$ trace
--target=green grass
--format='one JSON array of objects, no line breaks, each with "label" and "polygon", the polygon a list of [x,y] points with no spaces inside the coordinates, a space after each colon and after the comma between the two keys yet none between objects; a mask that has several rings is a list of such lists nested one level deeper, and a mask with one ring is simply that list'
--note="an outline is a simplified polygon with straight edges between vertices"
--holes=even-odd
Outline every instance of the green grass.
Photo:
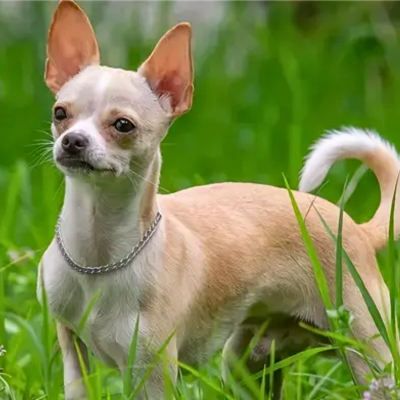
[{"label": "green grass", "polygon": [[[201,27],[194,31],[196,78],[193,110],[176,122],[162,145],[163,157],[161,192],[170,192],[193,185],[222,181],[254,181],[285,187],[284,174],[291,189],[296,188],[300,169],[309,146],[326,129],[349,125],[375,128],[400,149],[400,23],[397,13],[378,2],[316,2],[317,15],[298,22],[293,4],[286,2],[273,3],[267,13],[259,9],[254,13],[252,2],[229,4],[227,13],[210,40],[205,41]],[[23,11],[14,19],[8,17],[0,2],[0,343],[8,352],[0,358],[0,399],[62,399],[62,368],[60,356],[55,345],[54,324],[40,308],[36,298],[36,277],[38,260],[51,239],[63,196],[62,177],[50,163],[44,163],[42,141],[47,139],[52,98],[42,80],[45,54],[45,37],[53,4],[44,2],[22,2]],[[309,400],[328,399],[353,400],[359,397],[345,363],[320,356],[325,349],[312,349],[285,361],[275,361],[273,368],[266,368],[262,380],[267,383],[273,370],[282,368],[285,376],[284,393],[288,400]],[[130,23],[113,30],[118,23],[109,21],[102,15],[105,2],[91,4],[83,2],[97,28],[108,26],[120,48],[125,50],[124,61],[119,62],[108,47],[100,44],[104,52],[103,63],[135,69],[150,52],[156,40],[171,24],[167,19],[170,9],[168,3],[159,4],[154,39],[145,39],[140,33],[146,24],[133,11]],[[185,400],[202,398],[207,400],[248,398],[233,381],[224,389],[221,385],[220,355],[198,370],[183,366],[177,396]],[[373,216],[379,201],[379,190],[374,176],[368,171],[358,183],[354,193],[345,203],[345,210],[359,223]],[[380,256],[383,275],[390,284],[392,303],[392,328],[381,332],[391,344],[398,333],[400,296],[397,245],[392,243]],[[93,399],[124,392],[124,379],[91,358],[92,372],[87,378]],[[334,167],[319,195],[339,204],[345,183],[359,165],[354,162],[342,162]],[[336,255],[343,260],[343,267],[356,272],[351,262],[341,250],[339,234]],[[322,272],[310,244],[308,248],[316,272]],[[336,346],[343,348],[343,334],[332,335]],[[117,7],[126,11],[135,7],[125,2]],[[253,387],[253,398],[264,399]],[[343,312],[339,322],[346,324],[347,315]],[[168,385],[168,398],[172,398],[174,389]],[[244,375],[244,380],[252,387],[252,378]],[[398,380],[400,363],[396,363],[395,369]],[[347,339],[352,348],[360,345]],[[376,321],[380,319],[371,305]],[[371,301],[365,292],[365,301]]]}]

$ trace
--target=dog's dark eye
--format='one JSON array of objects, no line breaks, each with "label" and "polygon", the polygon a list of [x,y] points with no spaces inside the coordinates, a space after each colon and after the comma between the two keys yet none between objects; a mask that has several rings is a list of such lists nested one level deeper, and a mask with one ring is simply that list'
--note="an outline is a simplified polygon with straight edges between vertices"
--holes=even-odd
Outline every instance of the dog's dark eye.
[{"label": "dog's dark eye", "polygon": [[135,128],[135,125],[131,122],[128,120],[124,118],[120,118],[116,120],[113,125],[118,132],[123,133],[128,133],[132,132]]},{"label": "dog's dark eye", "polygon": [[62,107],[56,107],[54,110],[54,117],[57,121],[61,121],[67,118],[67,114],[65,109]]}]

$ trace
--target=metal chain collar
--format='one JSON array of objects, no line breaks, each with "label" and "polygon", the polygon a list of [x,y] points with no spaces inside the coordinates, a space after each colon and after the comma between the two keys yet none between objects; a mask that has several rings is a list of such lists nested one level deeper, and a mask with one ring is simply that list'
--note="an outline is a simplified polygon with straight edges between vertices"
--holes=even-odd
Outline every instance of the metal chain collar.
[{"label": "metal chain collar", "polygon": [[57,222],[55,231],[56,241],[65,260],[72,269],[80,273],[91,275],[100,275],[109,273],[126,267],[139,253],[143,249],[155,232],[158,225],[162,217],[158,211],[156,217],[156,218],[141,239],[125,257],[116,262],[96,267],[86,266],[82,266],[73,261],[67,251],[61,235],[60,224],[61,226],[61,218],[60,216]]}]

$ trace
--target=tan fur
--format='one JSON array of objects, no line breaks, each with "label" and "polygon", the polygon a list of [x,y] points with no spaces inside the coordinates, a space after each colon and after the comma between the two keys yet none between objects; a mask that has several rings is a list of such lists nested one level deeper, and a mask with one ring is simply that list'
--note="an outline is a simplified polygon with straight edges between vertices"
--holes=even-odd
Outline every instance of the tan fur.
[{"label": "tan fur", "polygon": [[[128,268],[102,277],[80,275],[68,267],[54,240],[43,256],[42,273],[52,315],[59,321],[59,338],[64,357],[66,400],[78,400],[85,396],[79,368],[70,333],[76,329],[94,294],[100,295],[81,334],[83,342],[102,360],[124,372],[137,318],[140,317],[137,359],[133,379],[143,374],[157,349],[174,333],[166,349],[172,380],[177,378],[176,359],[195,365],[205,361],[223,347],[225,375],[229,369],[232,356],[241,356],[257,329],[270,319],[273,325],[264,333],[248,367],[254,372],[268,361],[270,338],[285,338],[278,346],[278,358],[316,343],[315,337],[301,330],[301,341],[290,340],[290,335],[299,335],[297,320],[306,321],[322,329],[330,328],[316,285],[313,271],[286,189],[248,183],[227,183],[196,187],[167,195],[157,194],[161,162],[159,145],[173,119],[191,107],[193,82],[189,25],[183,24],[167,33],[149,59],[137,73],[93,65],[97,63],[97,43],[93,42],[91,26],[78,7],[65,0],[59,4],[49,37],[49,60],[65,50],[59,35],[65,35],[66,47],[70,42],[70,23],[76,23],[91,45],[87,53],[76,42],[74,53],[87,55],[82,59],[74,57],[55,69],[47,83],[51,90],[63,82],[56,95],[56,105],[68,105],[67,120],[53,123],[55,162],[66,175],[66,195],[61,217],[61,230],[67,249],[74,260],[82,265],[100,265],[121,259],[142,236],[160,209],[163,218],[154,236]],[[345,213],[344,218],[343,245],[381,311],[388,307],[388,293],[377,267],[375,252],[382,242],[380,230],[383,219],[373,219],[375,225],[358,225]],[[335,244],[322,224],[317,209],[333,232],[337,232],[339,209],[328,201],[305,193],[293,192],[325,271],[333,300],[335,296]],[[377,331],[356,285],[344,266],[344,303],[355,318],[353,329],[357,340],[368,341]],[[63,167],[59,160],[64,156],[59,141],[75,130],[85,133],[91,145],[85,159],[99,170],[90,174]],[[122,115],[135,121],[136,129],[130,136],[120,138],[108,119]],[[162,368],[158,365],[146,386],[150,400],[159,400],[163,394]],[[379,165],[378,179],[391,189],[394,171],[383,154],[377,154],[373,165]],[[379,362],[386,363],[392,359],[382,337],[370,343]],[[349,359],[361,384],[368,370],[367,365],[354,355]],[[282,378],[278,372],[274,387],[276,399],[280,398]],[[88,65],[78,74],[67,75],[82,63]],[[157,83],[166,77],[168,82],[159,93]],[[381,206],[379,213],[386,212],[386,203]],[[53,40],[62,47],[55,50]],[[41,285],[39,277],[38,298]]]},{"label": "tan fur", "polygon": [[[398,165],[385,155],[382,150],[371,153],[360,154],[358,158],[366,163],[375,173],[379,182],[381,191],[381,202],[377,211],[371,221],[361,225],[367,233],[375,249],[376,250],[380,250],[387,245],[388,231],[388,225],[390,218],[390,212],[394,194],[394,190],[397,184],[399,174]],[[399,228],[396,229],[396,223],[395,226],[396,231],[394,235],[398,236],[400,232]]]}]

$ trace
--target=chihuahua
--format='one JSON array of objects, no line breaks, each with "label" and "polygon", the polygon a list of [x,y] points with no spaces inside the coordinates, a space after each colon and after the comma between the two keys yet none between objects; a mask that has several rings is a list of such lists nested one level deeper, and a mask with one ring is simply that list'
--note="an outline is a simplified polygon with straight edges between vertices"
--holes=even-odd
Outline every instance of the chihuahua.
[{"label": "chihuahua", "polygon": [[[45,291],[52,317],[57,321],[58,340],[63,357],[66,400],[86,399],[83,371],[89,350],[101,360],[125,373],[131,370],[132,388],[142,379],[149,366],[153,366],[144,385],[138,388],[138,399],[162,400],[166,371],[173,383],[177,380],[178,362],[199,366],[222,348],[224,380],[230,378],[236,360],[246,352],[260,328],[270,319],[272,324],[262,333],[247,364],[252,373],[260,372],[268,361],[271,340],[278,341],[276,359],[318,342],[297,321],[303,321],[323,330],[331,329],[287,189],[252,183],[223,183],[196,187],[166,195],[157,194],[161,165],[160,144],[174,120],[191,108],[193,93],[193,67],[191,49],[191,26],[181,22],[163,36],[149,57],[135,72],[100,65],[99,47],[87,15],[71,0],[61,0],[56,8],[48,35],[45,82],[55,97],[52,125],[54,163],[65,176],[65,197],[53,240],[45,252],[39,266],[38,297],[42,304]],[[343,247],[353,262],[382,315],[388,310],[388,291],[378,269],[375,252],[386,245],[390,210],[400,168],[399,158],[395,150],[376,134],[355,129],[330,133],[315,145],[304,167],[299,191],[293,193],[324,270],[333,302],[335,298],[336,246],[322,219],[336,235],[340,209],[326,200],[308,193],[320,184],[334,161],[350,157],[362,160],[377,174],[382,194],[381,203],[374,217],[368,223],[358,224],[345,213],[343,217]],[[391,352],[378,332],[360,291],[347,269],[343,268],[343,303],[354,318],[351,328],[356,339],[368,345],[377,363],[383,366],[392,361]],[[364,384],[370,366],[355,352],[349,352],[348,359],[358,383]],[[274,376],[274,399],[281,399],[282,376],[278,370]],[[135,367],[128,365],[131,344],[136,337]],[[400,224],[395,217],[395,235],[400,234]]]}]

